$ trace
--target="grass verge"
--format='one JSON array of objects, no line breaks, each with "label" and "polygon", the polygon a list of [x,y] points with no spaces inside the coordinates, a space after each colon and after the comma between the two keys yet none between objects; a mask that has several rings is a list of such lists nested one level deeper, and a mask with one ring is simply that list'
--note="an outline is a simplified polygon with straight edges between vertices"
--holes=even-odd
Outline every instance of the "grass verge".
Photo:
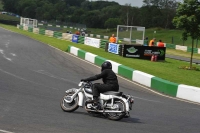
[{"label": "grass verge", "polygon": [[[68,45],[74,46],[91,53],[98,55],[105,58],[122,64],[132,68],[136,70],[139,70],[153,75],[179,84],[185,84],[200,87],[200,83],[198,78],[200,74],[200,71],[193,71],[189,70],[179,69],[179,67],[184,66],[189,66],[189,63],[181,61],[171,59],[167,58],[165,62],[152,62],[148,60],[144,60],[128,58],[124,58],[120,56],[109,53],[107,53],[102,49],[91,47],[85,45],[72,43],[67,41],[61,40],[55,38],[49,37],[42,35],[34,34],[27,31],[20,30],[13,26],[9,26],[0,24],[1,27],[8,29],[13,31],[27,36],[40,41],[42,42],[58,48],[59,49],[63,51],[67,51]],[[196,65],[192,65],[198,68],[200,68],[200,66]]]}]

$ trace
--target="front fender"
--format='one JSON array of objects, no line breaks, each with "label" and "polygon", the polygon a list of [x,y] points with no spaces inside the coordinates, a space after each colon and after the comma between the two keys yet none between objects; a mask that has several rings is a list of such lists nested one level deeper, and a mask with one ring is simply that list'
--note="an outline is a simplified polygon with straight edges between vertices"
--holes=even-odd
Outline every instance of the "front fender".
[{"label": "front fender", "polygon": [[[83,92],[78,92],[78,95],[79,99],[78,104],[79,106],[83,106],[83,102],[84,98]],[[75,92],[75,93],[79,90],[75,88],[70,88],[72,89],[67,90],[66,93]],[[77,94],[76,93],[76,95],[77,95]],[[75,97],[75,96],[74,95],[74,97]]]},{"label": "front fender", "polygon": [[78,105],[82,107],[83,106],[83,102],[84,98],[83,92],[80,92],[78,93],[79,99]]}]

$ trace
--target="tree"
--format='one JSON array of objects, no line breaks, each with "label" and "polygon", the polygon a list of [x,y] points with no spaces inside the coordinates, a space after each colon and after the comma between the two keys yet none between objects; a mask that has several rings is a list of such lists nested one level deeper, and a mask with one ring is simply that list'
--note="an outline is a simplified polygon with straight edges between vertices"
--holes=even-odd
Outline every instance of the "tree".
[{"label": "tree", "polygon": [[100,27],[98,26],[102,24],[101,23],[100,16],[98,16],[102,13],[98,10],[94,10],[92,11],[86,12],[84,15],[84,23],[89,27],[93,28],[97,28]]},{"label": "tree", "polygon": [[183,34],[185,39],[186,38],[190,36],[192,39],[192,49],[190,61],[190,70],[192,67],[192,61],[193,55],[194,41],[196,38],[197,40],[200,35],[200,2],[197,0],[183,0],[185,1],[181,4],[180,2],[176,13],[176,17],[174,17],[173,21],[174,25],[178,28],[183,29]]},{"label": "tree", "polygon": [[117,28],[117,25],[120,25],[120,19],[118,18],[109,18],[105,23],[105,27],[110,28]]},{"label": "tree", "polygon": [[3,7],[5,11],[13,12],[14,13],[18,13],[16,7],[18,6],[18,2],[21,0],[2,0],[3,4]]}]

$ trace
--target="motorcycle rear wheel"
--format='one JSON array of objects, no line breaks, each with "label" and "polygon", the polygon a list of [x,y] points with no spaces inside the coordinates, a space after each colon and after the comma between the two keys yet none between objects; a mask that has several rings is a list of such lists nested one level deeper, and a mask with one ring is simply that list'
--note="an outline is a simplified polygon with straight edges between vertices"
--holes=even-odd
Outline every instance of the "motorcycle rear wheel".
[{"label": "motorcycle rear wheel", "polygon": [[66,104],[65,99],[67,96],[71,96],[74,94],[72,93],[67,93],[62,99],[60,103],[61,109],[66,112],[72,112],[79,108],[78,103],[79,99],[78,95],[75,97],[71,103],[67,103]]},{"label": "motorcycle rear wheel", "polygon": [[124,119],[125,114],[126,116],[125,109],[126,111],[126,106],[123,100],[119,99],[120,100],[116,100],[115,99],[114,104],[117,104],[119,107],[120,108],[116,111],[123,111],[120,113],[108,113],[107,116],[108,119],[116,121],[121,120],[123,117]]}]

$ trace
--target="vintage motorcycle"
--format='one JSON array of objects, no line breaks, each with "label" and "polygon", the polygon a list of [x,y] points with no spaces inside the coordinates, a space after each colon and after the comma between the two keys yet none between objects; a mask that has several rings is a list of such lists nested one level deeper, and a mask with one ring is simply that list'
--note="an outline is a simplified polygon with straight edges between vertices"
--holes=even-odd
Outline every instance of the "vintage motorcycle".
[{"label": "vintage motorcycle", "polygon": [[132,105],[134,102],[133,96],[124,94],[121,92],[117,92],[111,91],[103,93],[100,94],[99,101],[99,105],[98,109],[94,108],[92,103],[88,102],[92,99],[93,99],[92,90],[92,82],[80,82],[78,86],[81,87],[78,89],[74,88],[67,90],[65,95],[62,99],[60,105],[63,111],[68,112],[72,112],[76,110],[80,105],[80,107],[84,107],[87,112],[93,114],[100,114],[107,118],[111,120],[119,120],[123,118],[129,117],[129,111],[132,110]]}]

